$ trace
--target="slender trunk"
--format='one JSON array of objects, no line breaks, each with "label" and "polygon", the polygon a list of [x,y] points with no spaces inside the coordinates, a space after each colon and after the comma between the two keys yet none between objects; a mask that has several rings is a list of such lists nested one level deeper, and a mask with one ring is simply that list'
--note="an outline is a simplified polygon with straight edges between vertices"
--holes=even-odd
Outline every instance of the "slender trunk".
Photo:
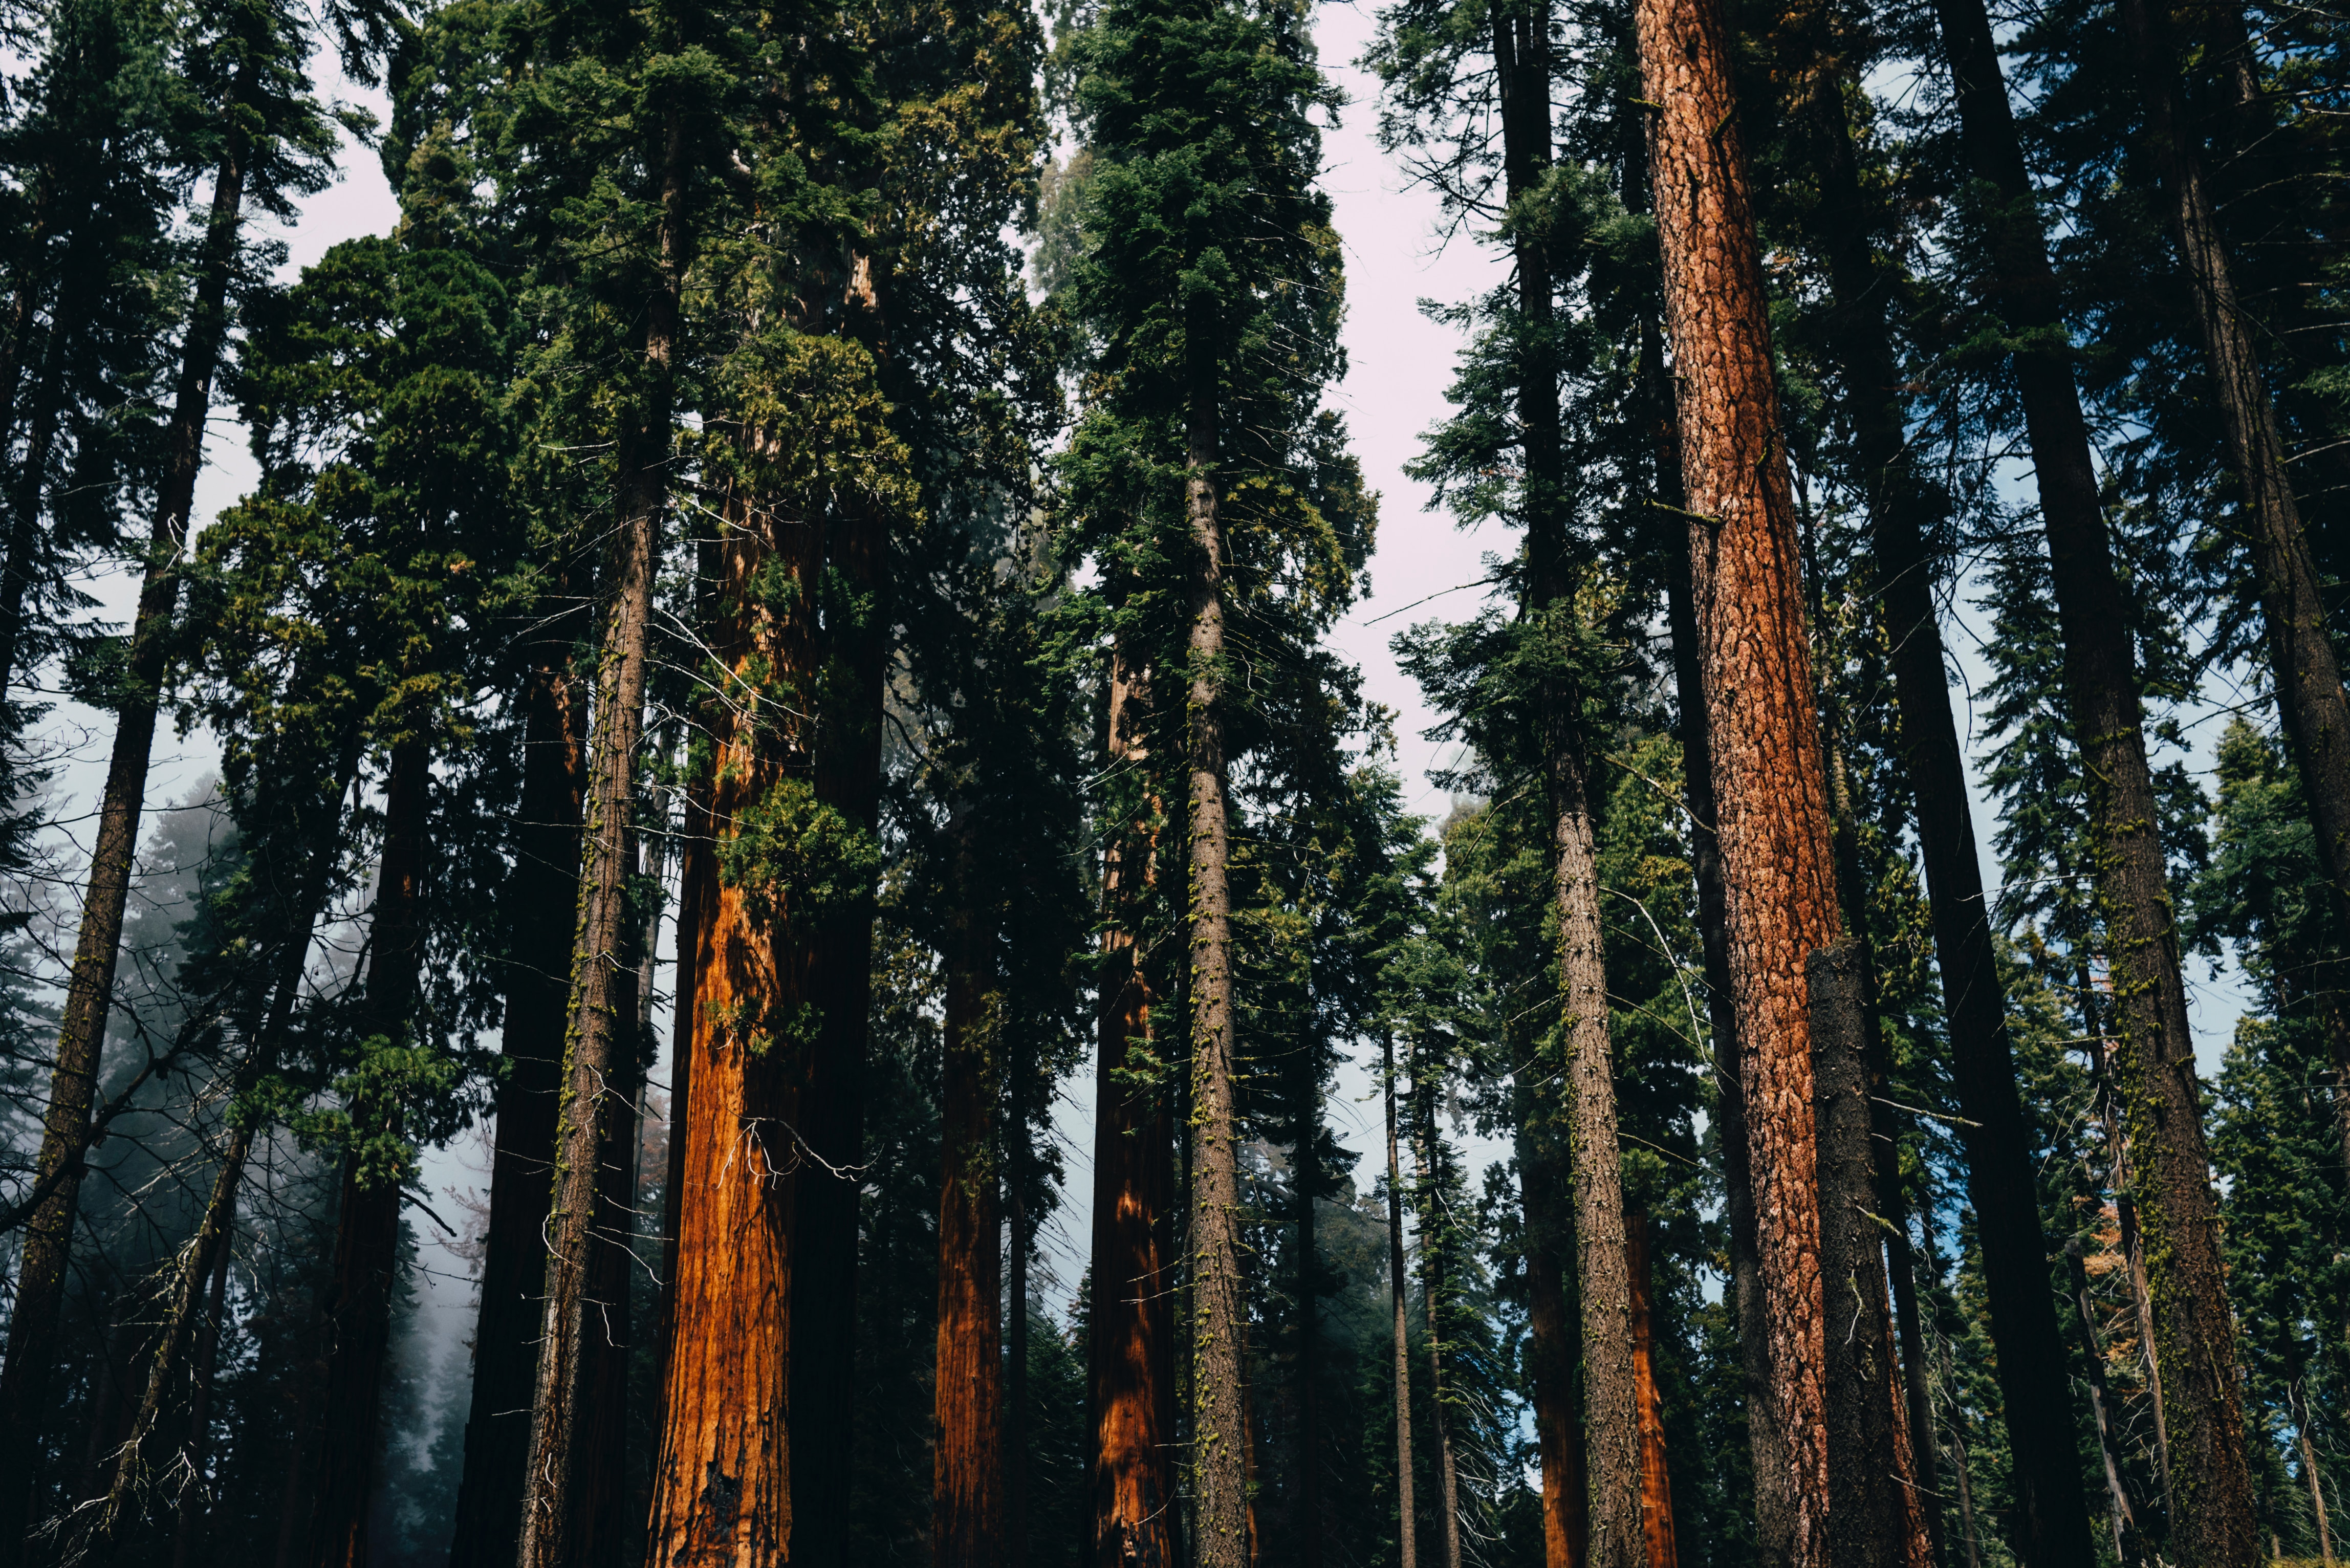
[{"label": "slender trunk", "polygon": [[501,1053],[506,1071],[497,1089],[490,1205],[473,1344],[472,1388],[449,1568],[501,1568],[518,1535],[545,1272],[543,1230],[550,1197],[569,940],[565,924],[529,914],[577,904],[579,869],[579,827],[585,764],[585,688],[551,659],[534,670],[523,694],[525,714],[515,865],[505,898],[513,909]]},{"label": "slender trunk", "polygon": [[[1005,1191],[1008,1208],[1009,1275],[1006,1305],[1008,1311],[1005,1401],[1003,1444],[1004,1512],[1004,1560],[1011,1568],[1029,1568],[1028,1521],[1030,1464],[1028,1428],[1030,1329],[1029,1309],[1031,1235],[1025,1199],[1031,1157],[1024,1094],[1015,1102],[1016,1111],[1007,1132]],[[1024,1077],[1035,1072],[1033,1062],[1022,1061]]]},{"label": "slender trunk", "polygon": [[[606,1123],[597,1177],[591,1266],[585,1288],[586,1331],[581,1345],[580,1406],[575,1423],[572,1492],[571,1562],[595,1568],[616,1568],[629,1558],[630,1515],[648,1501],[634,1495],[629,1474],[629,1361],[636,1336],[632,1309],[632,1272],[635,1268],[635,1211],[642,1089],[643,1004],[637,999],[645,966],[640,963],[615,972],[614,1012],[627,1025],[615,1047],[618,1058],[604,1085]],[[629,933],[630,945],[646,940],[641,928]]]},{"label": "slender trunk", "polygon": [[[8,504],[8,535],[5,565],[0,563],[0,702],[15,680],[22,656],[26,605],[34,575],[33,558],[38,547],[45,483],[58,412],[56,383],[64,349],[61,335],[53,333],[37,388],[34,416],[16,490]],[[5,452],[8,431],[0,427],[0,452]]]},{"label": "slender trunk", "polygon": [[217,1369],[219,1344],[226,1313],[226,1289],[231,1256],[230,1246],[221,1246],[213,1272],[206,1313],[200,1332],[193,1365],[194,1385],[190,1404],[186,1449],[188,1472],[177,1507],[172,1546],[172,1568],[191,1568],[201,1543],[205,1515],[211,1447],[212,1399]]},{"label": "slender trunk", "polygon": [[1641,1476],[1639,1487],[1648,1568],[1678,1568],[1677,1541],[1667,1458],[1661,1399],[1653,1360],[1652,1288],[1647,1215],[1629,1216],[1627,1225],[1627,1267],[1630,1293],[1634,1369],[1639,1421]]},{"label": "slender trunk", "polygon": [[36,1179],[57,1184],[26,1228],[4,1366],[0,1365],[0,1568],[10,1568],[22,1560],[38,1437],[47,1412],[91,1104],[108,1020],[161,691],[167,673],[169,634],[179,596],[179,556],[188,531],[214,372],[226,334],[226,294],[234,265],[246,169],[244,136],[233,127],[217,178],[166,443],[167,460],[151,528],[111,754],[101,799],[87,893],[62,1016]]},{"label": "slender trunk", "polygon": [[1423,1187],[1420,1217],[1422,1298],[1428,1321],[1430,1356],[1430,1400],[1437,1446],[1440,1520],[1443,1547],[1443,1568],[1461,1568],[1457,1469],[1445,1400],[1443,1309],[1447,1290],[1441,1247],[1436,1240],[1439,1228],[1430,1158],[1435,1137],[1432,1075],[1416,1070],[1416,1149]]},{"label": "slender trunk", "polygon": [[1567,1096],[1568,1168],[1573,1199],[1583,1364],[1582,1407],[1588,1500],[1588,1563],[1592,1568],[1634,1568],[1643,1558],[1641,1438],[1624,1215],[1595,847],[1584,761],[1576,744],[1561,735],[1554,742],[1551,773],[1555,809],[1555,898],[1558,914]]},{"label": "slender trunk", "polygon": [[[1758,1532],[1766,1564],[1784,1568],[1771,1552],[1793,1538],[1784,1434],[1775,1418],[1768,1319],[1763,1296],[1741,1051],[1732,993],[1725,901],[1713,802],[1710,726],[1702,690],[1694,602],[1686,552],[1677,547],[1667,550],[1666,576],[1693,873],[1698,891],[1698,911],[1723,1174],[1731,1297],[1736,1318]],[[1668,504],[1678,508],[1681,496],[1675,462],[1659,462],[1659,487]],[[1652,344],[1643,355],[1653,365],[1658,356]]]},{"label": "slender trunk", "polygon": [[2083,983],[2084,1011],[2087,1018],[2092,1069],[2111,1162],[2118,1238],[2130,1293],[2144,1375],[2152,1412],[2158,1481],[2162,1494],[2165,1532],[2175,1527],[2178,1517],[2161,1366],[2157,1356],[2153,1313],[2131,1185],[2129,1142],[2117,1104],[2119,1098],[2098,1029],[2097,1013],[2085,976]]},{"label": "slender trunk", "polygon": [[2309,1490],[2322,1563],[2331,1568],[2334,1559],[2322,1474],[2310,1434],[2311,1421],[2306,1402],[2304,1379],[2297,1364],[2288,1387],[2292,1412],[2295,1425],[2295,1441],[2303,1480]]},{"label": "slender trunk", "polygon": [[[2017,1083],[1940,637],[1933,603],[1934,571],[1923,539],[1928,499],[1910,462],[1887,305],[1898,281],[1878,256],[1846,106],[1846,67],[1824,47],[1807,94],[1823,195],[1816,220],[1835,297],[1829,332],[1847,394],[1867,502],[1908,777],[1914,794],[1947,1011],[1970,1197],[1976,1213],[2024,1563],[2030,1568],[2089,1568],[2093,1556],[2055,1299],[2047,1287],[2043,1240],[2032,1164],[2033,1136]],[[1911,1426],[1919,1444],[1918,1484],[1935,1490],[1921,1366],[1912,1381]],[[1905,1367],[1920,1359],[1910,1350],[1914,1302],[1902,1312]],[[1898,1306],[1906,1270],[1894,1260]]]},{"label": "slender trunk", "polygon": [[272,1560],[273,1568],[296,1568],[307,1542],[305,1532],[309,1516],[313,1471],[311,1451],[319,1397],[325,1373],[324,1317],[314,1310],[306,1311],[301,1333],[312,1353],[296,1368],[297,1392],[290,1427],[286,1475],[279,1500],[279,1521]]},{"label": "slender trunk", "polygon": [[[664,200],[664,283],[648,330],[646,352],[654,384],[637,425],[621,442],[621,507],[588,762],[581,839],[583,858],[555,1139],[554,1190],[546,1226],[544,1299],[517,1560],[524,1568],[556,1568],[578,1555],[577,1512],[586,1499],[574,1491],[583,1465],[592,1352],[590,1311],[601,1252],[623,1243],[598,1234],[603,1164],[620,1158],[620,1138],[632,1120],[635,995],[621,975],[633,965],[629,883],[636,866],[635,794],[640,755],[658,533],[668,500],[669,374],[674,319],[675,202]],[[673,150],[664,195],[673,197],[678,178]]]},{"label": "slender trunk", "polygon": [[1246,1304],[1241,1270],[1237,1121],[1234,1104],[1235,1044],[1232,1012],[1223,701],[1222,543],[1218,511],[1219,419],[1211,306],[1193,306],[1190,326],[1186,503],[1194,555],[1187,668],[1190,1009],[1192,1162],[1189,1239],[1193,1359],[1190,1393],[1196,1528],[1193,1548],[1200,1568],[1243,1568],[1248,1553],[1244,1408]]},{"label": "slender trunk", "polygon": [[[358,1137],[399,1134],[400,1107],[362,1095],[348,1106],[355,1141],[345,1156],[339,1206],[317,1489],[308,1532],[312,1568],[363,1568],[369,1552],[368,1528],[379,1445],[381,1400],[389,1358],[391,1302],[400,1270],[401,1187],[397,1176],[367,1158]],[[409,1043],[423,957],[421,894],[428,851],[426,840],[432,753],[424,739],[415,736],[393,746],[386,778],[383,839],[370,932],[363,1032],[400,1044]]]},{"label": "slender trunk", "polygon": [[2350,920],[2350,697],[2345,696],[2341,665],[2325,627],[2325,608],[2311,549],[2287,472],[2288,456],[2262,371],[2252,323],[2238,300],[2196,133],[2182,109],[2167,0],[2158,12],[2145,0],[2123,0],[2121,12],[2134,46],[2147,107],[2147,142],[2170,200],[2173,232],[2251,523],[2249,544],[2261,593],[2279,711],[2303,785],[2321,858],[2344,919]]},{"label": "slender trunk", "polygon": [[1832,1529],[1827,1560],[1835,1568],[1919,1568],[1930,1560],[1918,1493],[1908,1469],[1885,1276],[1875,1213],[1876,1180],[1864,1036],[1868,1022],[1860,942],[1848,941],[1815,953],[1808,963],[1812,1003],[1811,1037],[1817,1096],[1819,1260],[1829,1320],[1825,1386]]},{"label": "slender trunk", "polygon": [[1541,1119],[1546,1115],[1540,1077],[1547,1074],[1547,1061],[1538,1056],[1513,1090],[1518,1102],[1517,1147],[1528,1280],[1527,1366],[1540,1459],[1545,1568],[1583,1568],[1588,1561],[1588,1502],[1584,1428],[1575,1396],[1577,1334],[1564,1276],[1568,1261],[1576,1254],[1574,1210],[1560,1195],[1556,1156]]},{"label": "slender trunk", "polygon": [[1939,1358],[1944,1386],[1951,1390],[1953,1470],[1962,1542],[1967,1568],[1982,1568],[1975,1520],[1962,1407],[1957,1403],[1955,1368],[1947,1335],[1939,1337]]},{"label": "slender trunk", "polygon": [[2009,105],[1989,18],[1979,0],[1937,0],[1960,109],[1962,142],[1980,186],[1998,307],[2027,347],[2012,359],[2031,445],[2049,547],[2072,726],[2086,784],[2106,951],[2113,975],[2116,1055],[2136,1165],[2134,1191],[2147,1244],[2156,1337],[2176,1456],[2174,1541],[2195,1568],[2250,1568],[2260,1560],[2219,1228],[2154,788],[2147,755],[2126,602],[2114,566],[2044,237]]},{"label": "slender trunk", "polygon": [[1667,328],[1672,343],[1697,638],[1710,730],[1715,809],[1764,1320],[1768,1323],[1774,1420],[1785,1436],[1786,1518],[1765,1521],[1764,1562],[1817,1568],[1827,1560],[1825,1346],[1805,961],[1840,934],[1793,503],[1783,457],[1762,280],[1725,25],[1718,0],[1640,0],[1634,17],[1649,117],[1648,160],[1663,260]]},{"label": "slender trunk", "polygon": [[1319,1160],[1321,1093],[1319,1042],[1298,1050],[1297,1125],[1293,1149],[1293,1174],[1295,1190],[1298,1335],[1295,1374],[1298,1405],[1295,1533],[1298,1568],[1322,1568],[1324,1527],[1320,1498],[1321,1428],[1319,1402],[1321,1267],[1318,1250],[1315,1206],[1322,1181]]},{"label": "slender trunk", "polygon": [[2123,1469],[2124,1456],[2105,1377],[2105,1357],[2097,1331],[2095,1305],[2090,1292],[2079,1239],[2067,1240],[2064,1249],[2080,1328],[2092,1415],[2097,1433],[2107,1493],[2111,1535],[2117,1563],[2132,1566],[2140,1561],[2137,1522]]},{"label": "slender trunk", "polygon": [[[1087,1568],[1173,1568],[1176,1560],[1170,1514],[1177,1500],[1169,1460],[1174,1432],[1172,1273],[1166,1228],[1173,1204],[1172,1134],[1159,1085],[1145,1077],[1154,1064],[1151,1009],[1156,997],[1136,926],[1155,871],[1155,851],[1139,825],[1114,839],[1104,866],[1105,955],[1100,992],[1088,1326],[1089,1518]],[[1112,768],[1139,774],[1150,767],[1140,718],[1149,706],[1149,679],[1120,649],[1110,673],[1107,750]]]},{"label": "slender trunk", "polygon": [[[1417,1521],[1414,1496],[1414,1466],[1408,1342],[1408,1311],[1401,1183],[1398,1145],[1396,1072],[1392,1033],[1384,1030],[1381,1036],[1387,1149],[1389,1273],[1392,1307],[1392,1376],[1395,1403],[1395,1451],[1399,1568],[1416,1568]],[[1555,1512],[1548,1497],[1554,1481],[1545,1445],[1544,1483],[1546,1533]],[[1552,1568],[1559,1568],[1555,1553],[1549,1558]],[[1538,1390],[1537,1418],[1541,1419]]]},{"label": "slender trunk", "polygon": [[993,1146],[997,1085],[985,958],[992,934],[972,907],[978,900],[968,824],[959,826],[959,908],[951,917],[948,937],[938,1248],[932,1552],[936,1568],[994,1568],[1002,1560],[1002,1384],[997,1174]]}]

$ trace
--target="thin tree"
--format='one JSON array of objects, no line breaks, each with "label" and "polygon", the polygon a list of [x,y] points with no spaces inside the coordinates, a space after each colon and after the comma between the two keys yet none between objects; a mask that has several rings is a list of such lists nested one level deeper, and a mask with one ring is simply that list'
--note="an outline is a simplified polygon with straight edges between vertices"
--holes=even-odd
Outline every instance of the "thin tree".
[{"label": "thin tree", "polygon": [[2218,1221],[2157,804],[2147,751],[2127,602],[2115,567],[2037,200],[2022,151],[1988,15],[1979,0],[1938,0],[1937,10],[1989,259],[1992,301],[2017,346],[2011,361],[2030,440],[2063,641],[2065,698],[2086,788],[2106,953],[2112,975],[2116,1063],[2134,1156],[2133,1175],[2174,1459],[2176,1542],[2197,1568],[2248,1568],[2260,1558]]},{"label": "thin tree", "polygon": [[[1403,1223],[1403,1192],[1399,1156],[1397,1078],[1392,1030],[1381,1030],[1383,1099],[1386,1134],[1388,1229],[1392,1337],[1392,1380],[1394,1391],[1394,1445],[1399,1568],[1416,1568],[1417,1540],[1409,1342],[1407,1278]],[[1551,1471],[1544,1469],[1546,1501]],[[1546,1522],[1554,1511],[1545,1506]]]}]

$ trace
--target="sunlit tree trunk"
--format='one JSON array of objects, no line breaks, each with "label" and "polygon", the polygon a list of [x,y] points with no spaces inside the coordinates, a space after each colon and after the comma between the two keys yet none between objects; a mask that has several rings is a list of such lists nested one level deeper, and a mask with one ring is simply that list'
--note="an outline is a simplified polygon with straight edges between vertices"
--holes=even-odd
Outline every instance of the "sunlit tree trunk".
[{"label": "sunlit tree trunk", "polygon": [[1634,1370],[1639,1423],[1641,1479],[1640,1494],[1647,1568],[1678,1568],[1678,1550],[1664,1430],[1662,1402],[1654,1367],[1652,1295],[1648,1216],[1628,1216],[1626,1229],[1627,1268],[1630,1291]]}]

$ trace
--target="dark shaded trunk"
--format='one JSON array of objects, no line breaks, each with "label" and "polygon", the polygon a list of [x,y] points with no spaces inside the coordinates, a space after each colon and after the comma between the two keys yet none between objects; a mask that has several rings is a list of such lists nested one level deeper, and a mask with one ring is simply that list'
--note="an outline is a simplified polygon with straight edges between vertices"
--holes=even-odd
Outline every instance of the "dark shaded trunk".
[{"label": "dark shaded trunk", "polygon": [[1835,1568],[1920,1568],[1930,1557],[1897,1392],[1898,1376],[1876,1215],[1877,1171],[1871,1150],[1873,1120],[1867,1085],[1866,1034],[1869,1023],[1861,943],[1849,940],[1814,954],[1808,964],[1812,1012],[1811,1036],[1817,1102],[1820,1265],[1830,1322],[1825,1384],[1832,1529],[1827,1561]]},{"label": "dark shaded trunk", "polygon": [[206,1511],[211,1446],[212,1402],[217,1370],[219,1344],[226,1313],[226,1289],[232,1249],[221,1245],[213,1271],[206,1313],[199,1333],[192,1367],[194,1382],[190,1402],[185,1452],[190,1469],[176,1511],[172,1548],[172,1568],[190,1568],[201,1548]]},{"label": "dark shaded trunk", "polygon": [[[15,493],[8,500],[8,532],[5,564],[0,562],[0,702],[16,680],[23,655],[26,607],[35,575],[35,557],[38,552],[45,483],[58,415],[57,382],[64,349],[62,335],[52,333],[43,372],[36,386],[34,416]],[[0,452],[5,452],[8,433],[0,421]]]},{"label": "dark shaded trunk", "polygon": [[[312,1568],[363,1568],[369,1557],[368,1524],[380,1440],[379,1425],[390,1345],[391,1299],[400,1271],[401,1186],[396,1171],[386,1168],[381,1151],[355,1141],[343,1161],[317,1487],[308,1533]],[[385,784],[384,833],[369,942],[370,955],[361,1031],[398,1044],[410,1044],[423,953],[421,908],[432,756],[425,740],[411,737],[393,746]],[[360,1096],[348,1107],[354,1139],[398,1137],[400,1106]]]},{"label": "dark shaded trunk", "polygon": [[[1392,1379],[1394,1390],[1395,1453],[1399,1568],[1416,1568],[1417,1537],[1408,1325],[1407,1278],[1403,1233],[1403,1201],[1399,1153],[1396,1070],[1391,1033],[1381,1032],[1387,1151],[1389,1272],[1392,1311]],[[1552,1529],[1551,1521],[1565,1509],[1553,1506],[1550,1495],[1555,1475],[1545,1438],[1544,1480],[1546,1536]],[[1537,1422],[1543,1421],[1542,1386],[1538,1377],[1536,1391]],[[1575,1477],[1579,1495],[1580,1472]]]},{"label": "dark shaded trunk", "polygon": [[2118,1563],[2132,1566],[2142,1561],[2136,1515],[2123,1468],[2126,1458],[2106,1381],[2105,1357],[2078,1238],[2067,1240],[2064,1249],[2079,1322],[2085,1375],[2106,1484],[2111,1535]]},{"label": "dark shaded trunk", "polygon": [[2219,1230],[2157,804],[2145,743],[2127,602],[2116,574],[2043,232],[2005,91],[1989,18],[1979,0],[1937,0],[1991,268],[1992,305],[2023,344],[2011,362],[2025,418],[2048,542],[2070,719],[2086,786],[2106,956],[2113,974],[2116,1065],[2134,1151],[2134,1191],[2146,1237],[2157,1343],[2174,1452],[2174,1542],[2195,1568],[2251,1568],[2260,1559]]},{"label": "dark shaded trunk", "polygon": [[1678,1568],[1678,1552],[1660,1391],[1656,1378],[1652,1345],[1652,1290],[1647,1215],[1628,1216],[1626,1230],[1635,1378],[1638,1405],[1641,1468],[1640,1498],[1647,1568]]},{"label": "dark shaded trunk", "polygon": [[532,671],[524,693],[523,777],[513,870],[505,897],[516,915],[510,930],[501,1055],[506,1072],[497,1090],[490,1201],[473,1345],[472,1388],[449,1568],[505,1568],[518,1537],[545,1274],[544,1225],[549,1202],[570,944],[567,925],[542,914],[577,904],[585,765],[586,688],[550,658]]},{"label": "dark shaded trunk", "polygon": [[1295,1373],[1297,1396],[1296,1561],[1300,1568],[1321,1568],[1324,1526],[1320,1496],[1321,1425],[1319,1398],[1322,1274],[1317,1239],[1315,1206],[1323,1179],[1319,1164],[1321,1052],[1318,1044],[1298,1051],[1297,1121],[1293,1145],[1297,1263],[1296,1296],[1298,1315]]},{"label": "dark shaded trunk", "polygon": [[116,703],[117,727],[99,807],[88,882],[64,1004],[36,1179],[56,1183],[26,1228],[0,1386],[0,1568],[22,1562],[38,1440],[47,1413],[82,1168],[90,1133],[90,1110],[112,995],[159,708],[169,663],[169,635],[180,589],[179,560],[187,536],[213,382],[226,332],[228,286],[234,267],[246,171],[244,134],[232,125],[217,176],[165,446],[166,454],[122,686]]},{"label": "dark shaded trunk", "polygon": [[935,1345],[932,1556],[936,1568],[993,1568],[1003,1561],[1003,1493],[1000,1236],[993,1127],[997,1096],[985,961],[991,937],[972,906],[976,898],[968,824],[959,826],[958,900],[947,938]]},{"label": "dark shaded trunk", "polygon": [[[1004,1561],[1014,1568],[1028,1568],[1030,1459],[1029,1450],[1030,1251],[1033,1241],[1025,1202],[1032,1159],[1024,1094],[1006,1134],[1005,1190],[1008,1210],[1009,1274],[1005,1303],[1009,1312],[1003,1444],[1004,1513]],[[1034,1063],[1023,1061],[1024,1075],[1035,1074]]]},{"label": "dark shaded trunk", "polygon": [[[1909,457],[1888,314],[1900,285],[1871,243],[1876,225],[1862,188],[1845,95],[1848,69],[1833,45],[1823,39],[1807,100],[1823,197],[1815,219],[1835,301],[1828,321],[1862,469],[1900,722],[1901,746],[1929,885],[1970,1199],[1976,1214],[2026,1568],[2087,1568],[2093,1558],[2060,1327],[2046,1278],[2045,1250],[2032,1164],[2034,1140],[2017,1083],[1941,640],[1933,601],[1935,572],[1925,544],[1928,500]],[[1892,1260],[1905,1368],[1913,1369],[1910,1418],[1921,1487],[1936,1491],[1915,1308],[1905,1257]]]},{"label": "dark shaded trunk", "polygon": [[1441,1068],[1427,1059],[1425,1044],[1414,1062],[1414,1145],[1419,1178],[1420,1273],[1430,1352],[1430,1401],[1436,1444],[1440,1536],[1443,1548],[1443,1568],[1461,1568],[1458,1471],[1446,1401],[1444,1307],[1451,1287],[1445,1269],[1444,1250],[1439,1240],[1440,1220],[1432,1160],[1436,1137],[1437,1079]]}]

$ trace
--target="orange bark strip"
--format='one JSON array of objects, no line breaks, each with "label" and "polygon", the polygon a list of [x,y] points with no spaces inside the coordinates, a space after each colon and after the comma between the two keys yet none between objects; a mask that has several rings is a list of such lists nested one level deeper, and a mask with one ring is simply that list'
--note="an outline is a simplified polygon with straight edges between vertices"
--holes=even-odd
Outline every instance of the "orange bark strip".
[{"label": "orange bark strip", "polygon": [[946,1001],[934,1407],[938,1435],[933,1458],[933,1561],[938,1568],[992,1568],[1003,1559],[1002,1392],[997,1183],[990,1155],[995,1094],[989,1067],[986,1023],[990,1000],[976,971],[968,913],[957,916]]},{"label": "orange bark strip", "polygon": [[1640,1495],[1648,1568],[1677,1568],[1678,1555],[1664,1438],[1661,1399],[1655,1377],[1652,1353],[1652,1293],[1647,1215],[1632,1215],[1627,1220],[1626,1241],[1640,1451]]}]

